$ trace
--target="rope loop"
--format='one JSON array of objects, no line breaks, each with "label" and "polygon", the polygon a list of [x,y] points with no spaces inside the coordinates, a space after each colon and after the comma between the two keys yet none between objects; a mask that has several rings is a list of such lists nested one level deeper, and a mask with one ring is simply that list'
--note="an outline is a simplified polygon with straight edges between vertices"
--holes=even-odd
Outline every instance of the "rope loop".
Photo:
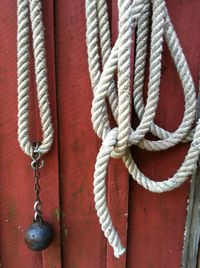
[{"label": "rope loop", "polygon": [[124,151],[121,150],[119,151],[117,146],[115,146],[112,151],[111,153],[111,157],[116,159],[120,159],[121,158],[126,154],[127,150],[127,149],[122,150]]},{"label": "rope loop", "polygon": [[34,61],[37,96],[43,135],[43,139],[40,143],[38,150],[41,154],[47,153],[51,148],[53,141],[53,127],[51,118],[51,114],[49,102],[48,89],[47,73],[44,38],[44,28],[42,18],[42,6],[40,0],[18,0],[17,3],[17,66],[18,88],[18,140],[21,148],[27,155],[31,156],[32,152],[32,144],[29,138],[29,119],[28,121],[29,113],[29,32],[31,26],[32,34],[32,38]]},{"label": "rope loop", "polygon": [[118,136],[119,138],[119,128],[117,127],[110,130],[110,134],[108,135],[112,135],[113,139],[115,136],[115,144],[112,151],[111,152],[111,157],[116,159],[120,159],[121,158],[127,153],[127,149],[129,148],[129,139],[128,137],[128,142],[124,144],[123,149],[119,145]]},{"label": "rope loop", "polygon": [[[181,185],[196,168],[200,150],[200,120],[193,129],[196,115],[197,99],[193,79],[182,48],[169,16],[165,0],[118,0],[118,11],[119,15],[118,28],[118,37],[115,43],[111,48],[111,34],[106,0],[86,0],[86,36],[89,70],[93,95],[91,117],[94,131],[103,142],[97,157],[94,175],[94,198],[99,220],[105,235],[115,252],[121,242],[111,220],[106,201],[106,188],[105,183],[108,165],[110,157],[121,158],[133,179],[146,189],[152,192],[160,193],[173,190]],[[158,105],[161,77],[163,44],[164,40],[167,45],[181,82],[184,96],[184,112],[182,121],[178,128],[172,133],[158,125],[154,121]],[[139,170],[128,147],[134,145],[148,151],[157,151],[166,150],[179,143],[183,143],[193,141],[181,166],[173,176],[163,181],[155,181],[149,178]],[[130,79],[131,67],[131,48],[132,38],[134,31],[136,34],[133,79],[133,86]],[[133,107],[140,121],[135,130],[131,125],[131,117],[132,111],[131,102],[132,86],[133,88]],[[143,91],[148,57],[149,59],[149,70],[147,98],[145,103]],[[116,128],[112,129],[108,113],[108,104],[116,123]],[[146,139],[146,133],[151,133],[158,139],[154,141]]]}]

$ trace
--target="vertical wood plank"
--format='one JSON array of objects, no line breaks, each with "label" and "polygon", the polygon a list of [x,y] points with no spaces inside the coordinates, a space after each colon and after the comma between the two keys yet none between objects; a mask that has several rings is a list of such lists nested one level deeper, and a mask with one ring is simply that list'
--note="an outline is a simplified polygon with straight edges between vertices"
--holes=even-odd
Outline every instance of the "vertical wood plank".
[{"label": "vertical wood plank", "polygon": [[[182,251],[184,230],[189,184],[186,183],[178,189],[171,192],[158,195],[146,191],[141,187],[132,181],[130,191],[129,223],[128,244],[128,254],[127,267],[154,268],[178,268],[181,264],[181,255]],[[198,27],[200,18],[198,12],[200,5],[199,1],[176,1],[168,0],[167,3],[170,14],[192,72],[196,87],[198,86],[199,67],[200,61],[200,36]],[[181,84],[178,77],[175,67],[171,59],[167,47],[164,48],[163,73],[161,84],[160,100],[157,112],[156,122],[170,131],[174,131],[180,123],[183,115],[183,110],[184,104]],[[134,148],[133,154],[140,169],[151,178],[161,180],[173,175],[182,162],[187,151],[187,145],[179,145],[167,152],[149,153]]]},{"label": "vertical wood plank", "polygon": [[54,144],[52,149],[47,155],[45,161],[45,166],[43,171],[42,184],[43,189],[42,191],[42,195],[44,206],[44,215],[46,215],[49,222],[53,225],[54,229],[54,240],[51,246],[47,250],[43,251],[43,267],[46,268],[52,267],[53,268],[57,268],[61,267],[61,259],[60,236],[60,212],[59,187],[58,148],[58,139],[57,122],[58,118],[57,113],[57,97],[55,71],[55,46],[56,40],[54,34],[54,25],[55,21],[54,14],[54,1],[42,0],[43,8],[43,13],[45,29],[47,62],[48,72],[49,89],[50,101],[51,109],[53,117],[54,135]]},{"label": "vertical wood plank", "polygon": [[[24,234],[27,227],[31,222],[33,217],[34,185],[30,164],[31,160],[23,153],[19,147],[17,139],[17,106],[16,45],[16,1],[0,1],[0,35],[2,40],[0,46],[0,138],[1,142],[0,171],[0,179],[1,183],[0,192],[0,247],[1,257],[0,262],[3,267],[38,267],[60,267],[59,230],[59,218],[57,213],[59,206],[57,147],[56,142],[57,138],[56,121],[56,93],[55,88],[54,65],[53,8],[53,2],[46,0],[42,1],[43,5],[46,44],[47,52],[47,60],[49,87],[50,101],[52,110],[55,133],[55,142],[53,148],[49,154],[44,157],[45,165],[41,172],[41,180],[43,211],[44,217],[53,225],[55,232],[54,240],[51,246],[42,253],[36,253],[29,250],[24,243]],[[38,119],[37,108],[35,98],[35,85],[33,82],[33,69],[31,75],[30,100],[30,117],[31,137],[35,139],[40,137],[40,124]]]},{"label": "vertical wood plank", "polygon": [[87,268],[89,267],[102,268],[106,267],[106,242],[101,231],[94,205],[93,196],[93,177],[94,167],[98,146],[97,138],[92,129],[92,125],[90,119],[91,115],[90,111],[92,98],[91,88],[88,75],[87,57],[85,41],[85,1],[76,0],[72,1],[68,0],[61,0],[56,2],[56,37],[57,45],[56,49],[57,67],[57,76],[59,119],[60,161],[60,171],[62,202],[62,232],[63,254],[63,267],[78,268]]}]

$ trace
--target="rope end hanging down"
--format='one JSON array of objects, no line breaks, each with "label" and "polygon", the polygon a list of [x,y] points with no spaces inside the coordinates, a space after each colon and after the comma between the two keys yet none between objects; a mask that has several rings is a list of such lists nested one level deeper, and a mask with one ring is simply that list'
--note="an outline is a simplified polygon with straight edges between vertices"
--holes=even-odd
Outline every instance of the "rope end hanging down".
[{"label": "rope end hanging down", "polygon": [[[106,176],[110,157],[122,158],[133,179],[146,189],[152,192],[159,193],[170,191],[180,186],[196,168],[200,149],[200,121],[197,122],[196,127],[192,129],[195,120],[196,108],[196,94],[193,80],[186,59],[175,31],[172,24],[166,7],[165,0],[137,0],[133,1],[127,0],[118,0],[119,17],[118,38],[112,49],[110,38],[111,34],[109,24],[106,0],[86,0],[86,37],[88,57],[88,62],[93,94],[92,111],[92,121],[94,130],[103,141],[96,160],[94,176],[94,196],[95,206],[103,232],[108,241],[113,248],[115,257],[119,258],[125,251],[112,221],[106,201]],[[173,134],[154,123],[159,96],[163,45],[164,38],[167,44],[181,81],[184,94],[185,108],[182,122]],[[166,150],[181,142],[185,143],[192,140],[192,142],[184,161],[173,177],[160,182],[155,181],[145,176],[138,168],[128,148],[133,144],[145,150],[152,151]],[[130,121],[131,86],[130,81],[130,62],[131,53],[130,49],[131,37],[136,25],[137,26],[136,51],[134,66],[133,97],[134,108],[140,120],[139,126],[135,129],[131,128]],[[146,106],[144,104],[143,94],[145,69],[147,64],[148,45],[150,39],[149,72],[149,79]],[[118,127],[111,130],[107,109],[107,99]],[[145,135],[148,131],[159,139],[155,141],[147,140]],[[114,81],[117,70],[117,83]]]},{"label": "rope end hanging down", "polygon": [[126,250],[123,246],[121,247],[120,248],[116,250],[114,248],[114,255],[116,258],[120,258],[124,253],[125,255]]}]

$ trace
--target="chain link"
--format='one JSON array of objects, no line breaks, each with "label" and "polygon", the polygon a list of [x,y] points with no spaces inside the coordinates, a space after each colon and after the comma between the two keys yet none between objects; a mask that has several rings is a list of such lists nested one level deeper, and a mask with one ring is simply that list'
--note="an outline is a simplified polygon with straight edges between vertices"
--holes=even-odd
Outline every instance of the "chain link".
[{"label": "chain link", "polygon": [[41,160],[41,153],[38,151],[39,143],[36,143],[36,146],[33,147],[33,151],[31,157],[32,158],[31,167],[33,168],[34,186],[35,193],[36,195],[34,205],[34,221],[41,222],[42,224],[43,220],[42,217],[42,213],[41,209],[42,205],[40,197],[40,193],[41,189],[40,184],[40,168],[44,167],[43,166],[43,160]]}]

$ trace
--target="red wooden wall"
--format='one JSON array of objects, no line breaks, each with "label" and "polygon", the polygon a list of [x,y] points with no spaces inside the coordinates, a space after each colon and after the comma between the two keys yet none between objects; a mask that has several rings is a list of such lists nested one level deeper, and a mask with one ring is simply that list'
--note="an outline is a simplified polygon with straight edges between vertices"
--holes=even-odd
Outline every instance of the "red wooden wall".
[{"label": "red wooden wall", "polygon": [[[55,231],[55,238],[53,244],[48,249],[41,253],[35,253],[28,250],[23,241],[24,231],[32,219],[34,198],[32,172],[29,158],[22,153],[17,141],[16,45],[16,0],[0,1],[0,159],[0,267],[12,268],[17,266],[21,268],[34,267],[103,268],[116,268],[120,267],[137,268],[179,268],[180,264],[189,184],[185,183],[180,189],[160,195],[150,193],[139,186],[130,178],[120,160],[112,160],[109,168],[108,179],[108,192],[109,205],[114,221],[125,245],[127,239],[127,253],[119,260],[114,259],[112,252],[105,239],[100,228],[94,207],[93,196],[93,174],[95,159],[100,143],[93,131],[90,119],[90,111],[92,98],[87,67],[87,57],[85,43],[85,19],[84,0],[64,0],[54,1],[42,0],[43,5],[49,82],[49,91],[55,131],[55,137],[53,149],[45,158],[45,166],[42,171],[42,190],[43,210],[47,220],[53,224]],[[171,17],[189,63],[196,86],[198,85],[198,80],[200,61],[200,34],[199,30],[200,20],[199,12],[200,4],[199,0],[190,0],[178,1],[168,0],[167,3]],[[181,120],[183,113],[183,97],[181,85],[167,48],[165,48],[163,64],[164,68],[161,86],[161,95],[156,122],[172,131],[176,129]],[[168,152],[156,153],[146,153],[134,147],[133,154],[143,172],[153,178],[161,180],[173,174],[180,164],[187,150],[187,146],[180,145]],[[31,100],[31,112],[30,121],[32,138],[41,136],[35,97],[35,86],[33,82],[33,73],[31,73],[32,82],[30,90]],[[109,0],[112,28],[113,42],[117,35],[117,8],[115,0]]]}]

